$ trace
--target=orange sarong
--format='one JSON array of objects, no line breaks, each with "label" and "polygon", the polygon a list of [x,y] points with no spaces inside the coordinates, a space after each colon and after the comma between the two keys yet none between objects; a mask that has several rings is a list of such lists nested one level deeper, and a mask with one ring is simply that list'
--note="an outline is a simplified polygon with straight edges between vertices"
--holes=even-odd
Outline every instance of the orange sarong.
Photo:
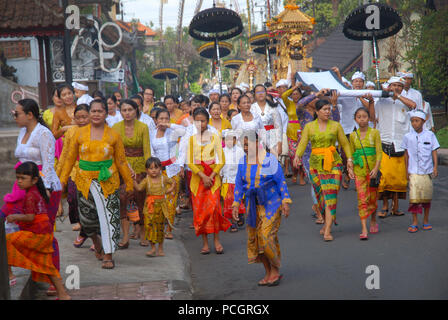
[{"label": "orange sarong", "polygon": [[6,235],[7,245],[8,265],[31,270],[32,279],[37,282],[46,282],[52,284],[50,280],[49,276],[56,276],[60,278],[60,275],[53,262],[53,234],[46,233],[44,234],[39,234],[28,231],[20,231]]},{"label": "orange sarong", "polygon": [[200,180],[196,196],[192,192],[192,201],[194,216],[194,223],[195,231],[197,236],[204,234],[219,233],[219,231],[226,231],[232,225],[228,220],[224,218],[221,211],[220,194],[220,190],[218,189],[212,193],[211,189],[204,186],[202,180]]}]

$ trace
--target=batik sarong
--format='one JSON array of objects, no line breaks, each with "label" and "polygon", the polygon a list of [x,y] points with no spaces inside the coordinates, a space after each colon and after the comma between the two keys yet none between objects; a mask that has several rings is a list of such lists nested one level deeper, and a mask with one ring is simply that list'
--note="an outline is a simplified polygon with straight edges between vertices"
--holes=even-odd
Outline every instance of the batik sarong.
[{"label": "batik sarong", "polygon": [[247,226],[248,238],[247,246],[248,254],[248,263],[260,263],[262,253],[274,267],[280,268],[281,262],[281,252],[277,234],[281,223],[281,206],[277,211],[269,220],[266,216],[266,211],[264,206],[257,205],[257,210],[256,227]]},{"label": "batik sarong", "polygon": [[338,164],[332,168],[330,172],[322,171],[320,174],[315,168],[310,168],[310,176],[313,187],[318,203],[320,212],[325,216],[325,209],[328,207],[331,213],[333,220],[336,225],[336,216],[337,198],[341,183],[342,179],[342,165]]},{"label": "batik sarong", "polygon": [[358,209],[359,215],[362,220],[368,218],[371,214],[376,212],[377,208],[378,188],[370,186],[370,175],[368,174],[365,176],[355,176],[355,184],[357,192],[358,204]]},{"label": "batik sarong", "polygon": [[120,238],[120,203],[117,189],[114,193],[109,195],[107,199],[105,198],[100,185],[97,180],[92,180],[88,196],[88,199],[85,199],[81,192],[78,192],[78,197],[80,224],[81,224],[86,235],[90,237],[94,235],[101,235],[103,249],[105,254],[113,254],[117,248]]}]

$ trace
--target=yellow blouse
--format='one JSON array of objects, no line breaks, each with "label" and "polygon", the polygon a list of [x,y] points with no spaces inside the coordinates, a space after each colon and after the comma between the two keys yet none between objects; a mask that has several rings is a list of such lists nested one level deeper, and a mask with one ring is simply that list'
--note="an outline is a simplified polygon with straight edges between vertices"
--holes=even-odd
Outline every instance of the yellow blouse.
[{"label": "yellow blouse", "polygon": [[[213,161],[214,163],[209,165],[216,174],[214,180],[214,184],[211,189],[213,194],[221,185],[221,179],[219,174],[225,162],[221,139],[215,134],[212,134],[211,140],[208,144],[202,145],[197,140],[196,134],[189,138],[188,153],[188,165],[192,172],[190,187],[191,192],[196,196],[201,178],[198,174],[200,171],[204,171],[204,167],[201,165],[201,161],[207,162]],[[217,156],[218,161],[215,160]]]},{"label": "yellow blouse", "polygon": [[43,120],[44,120],[48,127],[48,128],[52,128],[54,114],[53,113],[51,110],[52,109],[47,109],[43,112],[42,116]]},{"label": "yellow blouse", "polygon": [[[123,143],[119,134],[111,128],[105,125],[102,140],[91,140],[91,124],[88,125],[77,129],[71,141],[67,157],[62,169],[60,179],[62,183],[66,184],[71,171],[78,157],[83,160],[90,161],[101,161],[113,159],[113,163],[109,170],[112,176],[107,180],[99,182],[102,188],[105,199],[120,187],[120,181],[119,176],[121,175],[126,185],[126,191],[133,191],[133,182],[130,170],[127,163]],[[79,169],[79,173],[76,176],[75,184],[84,197],[87,199],[92,179],[98,179],[99,171],[87,171]]]},{"label": "yellow blouse", "polygon": [[[328,120],[325,131],[320,131],[317,119],[306,125],[302,132],[302,136],[297,148],[296,153],[299,157],[302,157],[309,142],[311,142],[312,149],[319,148],[328,148],[336,145],[336,140],[341,145],[348,158],[352,157],[350,145],[339,122]],[[323,161],[324,157],[323,155],[311,153],[310,160],[310,168],[316,169],[320,172],[323,171]],[[337,151],[333,153],[334,159],[333,165],[342,164],[342,160]]]},{"label": "yellow blouse", "polygon": [[[167,190],[174,184],[174,179],[161,175],[160,179],[157,183],[153,183],[152,179],[151,181],[150,181],[148,176],[139,183],[136,187],[137,191],[146,191],[146,196],[150,196],[148,195],[155,196],[166,195]],[[162,178],[163,180],[163,186],[162,183]]]},{"label": "yellow blouse", "polygon": [[147,159],[151,156],[150,148],[149,133],[147,125],[140,121],[136,120],[134,122],[134,129],[133,136],[130,138],[126,136],[125,132],[125,128],[124,121],[120,121],[111,127],[120,135],[124,145],[125,149],[130,148],[141,148],[144,156],[131,157],[127,156],[126,159],[129,164],[136,174],[146,172],[145,164]]},{"label": "yellow blouse", "polygon": [[[66,162],[68,154],[72,147],[71,144],[72,141],[77,129],[80,128],[77,126],[73,126],[67,130],[64,136],[64,143],[62,151],[58,163],[57,161],[56,170],[56,174],[61,177],[62,168],[64,163]],[[79,171],[79,165],[77,160],[74,166],[73,166],[70,176],[70,177],[74,182],[76,178],[76,175]]]},{"label": "yellow blouse", "polygon": [[[288,124],[287,127],[287,131],[286,133],[288,138],[292,140],[297,141],[297,131],[301,129],[301,126],[299,122],[298,124],[298,118],[296,108],[296,104],[291,100],[287,98],[293,93],[293,89],[289,89],[282,94],[282,99],[287,109],[288,118],[289,118]],[[290,123],[289,121],[297,121],[297,123]]]},{"label": "yellow blouse", "polygon": [[[215,127],[213,128],[217,129],[222,139],[222,131],[228,129],[232,129],[231,123],[221,115],[221,129],[219,130]],[[212,122],[212,118],[210,118],[209,123],[209,125],[213,126]]]}]

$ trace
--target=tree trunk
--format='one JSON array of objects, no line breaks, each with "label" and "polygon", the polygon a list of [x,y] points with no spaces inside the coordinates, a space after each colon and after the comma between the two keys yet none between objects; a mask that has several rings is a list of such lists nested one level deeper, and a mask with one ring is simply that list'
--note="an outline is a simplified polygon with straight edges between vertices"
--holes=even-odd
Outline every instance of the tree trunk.
[{"label": "tree trunk", "polygon": [[333,16],[333,17],[337,17],[338,15],[338,9],[340,1],[341,0],[332,0]]}]

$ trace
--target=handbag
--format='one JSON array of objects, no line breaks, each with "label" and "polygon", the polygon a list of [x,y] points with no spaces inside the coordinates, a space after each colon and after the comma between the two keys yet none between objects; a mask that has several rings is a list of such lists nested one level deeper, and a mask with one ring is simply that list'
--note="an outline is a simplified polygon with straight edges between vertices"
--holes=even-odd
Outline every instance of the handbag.
[{"label": "handbag", "polygon": [[[378,170],[377,174],[375,179],[370,179],[370,187],[378,188],[382,174],[380,170]],[[368,162],[367,156],[365,152],[364,148],[359,135],[358,134],[356,129],[355,132],[358,138],[362,148],[366,162],[367,167],[369,172],[371,171],[369,167]]]}]

